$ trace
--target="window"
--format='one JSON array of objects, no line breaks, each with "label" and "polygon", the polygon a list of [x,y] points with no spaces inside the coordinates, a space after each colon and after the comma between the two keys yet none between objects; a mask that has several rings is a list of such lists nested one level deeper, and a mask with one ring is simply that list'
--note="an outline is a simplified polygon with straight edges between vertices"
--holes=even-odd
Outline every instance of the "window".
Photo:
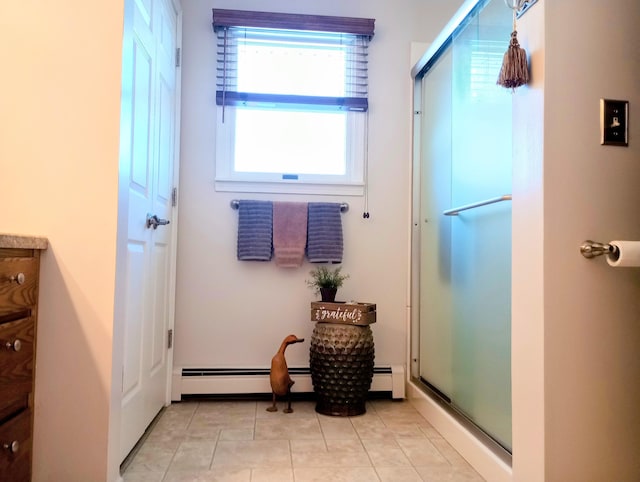
[{"label": "window", "polygon": [[275,192],[338,192],[362,194],[366,151],[367,103],[367,47],[373,32],[373,20],[213,9],[213,24],[217,37],[216,103],[218,107],[216,137],[216,185],[219,190]]}]

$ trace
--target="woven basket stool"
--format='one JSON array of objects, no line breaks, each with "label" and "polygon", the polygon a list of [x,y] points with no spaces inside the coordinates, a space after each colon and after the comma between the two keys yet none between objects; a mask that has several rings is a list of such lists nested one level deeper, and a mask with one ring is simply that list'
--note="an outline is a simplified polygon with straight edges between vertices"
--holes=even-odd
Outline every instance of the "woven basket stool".
[{"label": "woven basket stool", "polygon": [[316,411],[321,414],[335,416],[352,416],[364,414],[366,410],[365,401],[372,382],[375,352],[372,330],[367,326],[317,322],[312,335],[310,345],[310,367],[313,386],[317,397]]}]

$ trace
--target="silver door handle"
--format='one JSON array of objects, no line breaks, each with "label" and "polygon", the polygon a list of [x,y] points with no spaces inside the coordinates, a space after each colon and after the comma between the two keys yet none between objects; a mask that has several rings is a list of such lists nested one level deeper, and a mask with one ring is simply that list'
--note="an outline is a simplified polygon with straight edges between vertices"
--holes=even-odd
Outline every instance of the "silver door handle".
[{"label": "silver door handle", "polygon": [[147,214],[146,225],[147,229],[153,227],[154,231],[158,226],[171,224],[170,223],[170,221],[166,219],[162,219],[157,216],[158,215],[153,215]]}]

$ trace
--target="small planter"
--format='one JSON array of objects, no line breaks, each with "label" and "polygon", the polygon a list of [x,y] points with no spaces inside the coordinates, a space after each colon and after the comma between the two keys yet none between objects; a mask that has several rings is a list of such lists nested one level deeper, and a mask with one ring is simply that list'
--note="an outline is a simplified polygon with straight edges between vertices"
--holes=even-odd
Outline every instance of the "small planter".
[{"label": "small planter", "polygon": [[306,280],[307,285],[315,291],[316,293],[321,295],[322,302],[331,302],[335,301],[335,297],[338,289],[342,286],[344,281],[349,278],[349,275],[343,274],[341,273],[342,267],[339,267],[332,270],[324,266],[319,266],[310,271],[311,279]]},{"label": "small planter", "polygon": [[334,302],[337,292],[337,288],[319,288],[321,296],[321,300],[324,302]]}]

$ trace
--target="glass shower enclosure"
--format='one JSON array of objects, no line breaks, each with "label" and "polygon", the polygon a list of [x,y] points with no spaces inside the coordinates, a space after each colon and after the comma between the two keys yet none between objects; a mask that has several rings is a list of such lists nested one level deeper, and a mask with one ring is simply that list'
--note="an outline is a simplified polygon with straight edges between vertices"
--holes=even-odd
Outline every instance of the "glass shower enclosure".
[{"label": "glass shower enclosure", "polygon": [[457,415],[471,422],[507,451],[511,451],[511,175],[511,92],[495,85],[511,33],[512,13],[502,0],[479,0],[465,3],[467,10],[446,29],[415,69],[414,182],[412,341],[412,379]]}]

